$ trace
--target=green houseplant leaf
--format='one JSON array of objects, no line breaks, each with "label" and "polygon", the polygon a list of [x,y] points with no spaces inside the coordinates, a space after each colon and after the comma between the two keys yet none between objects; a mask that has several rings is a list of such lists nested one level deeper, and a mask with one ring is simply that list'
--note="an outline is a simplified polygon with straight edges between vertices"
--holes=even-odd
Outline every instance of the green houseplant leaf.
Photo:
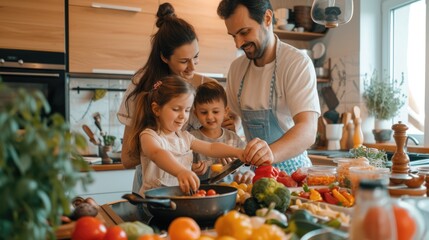
[{"label": "green houseplant leaf", "polygon": [[366,106],[370,115],[373,115],[376,119],[385,120],[391,119],[399,113],[400,109],[404,106],[406,97],[402,92],[401,87],[404,82],[404,78],[403,74],[400,83],[396,80],[390,81],[388,77],[384,79],[379,79],[376,71],[374,71],[369,79],[365,75],[364,84],[364,90],[363,97],[366,102]]},{"label": "green houseplant leaf", "polygon": [[28,92],[22,89],[15,91],[10,90],[0,80],[0,96],[8,95],[13,100],[0,103],[0,198],[2,202],[0,206],[0,239],[55,239],[55,229],[60,223],[60,216],[70,213],[70,204],[73,197],[73,188],[80,182],[84,187],[93,180],[89,166],[78,153],[78,150],[87,146],[84,137],[70,132],[69,126],[61,115],[55,114],[48,118],[42,116],[50,111],[49,105],[41,92]]}]

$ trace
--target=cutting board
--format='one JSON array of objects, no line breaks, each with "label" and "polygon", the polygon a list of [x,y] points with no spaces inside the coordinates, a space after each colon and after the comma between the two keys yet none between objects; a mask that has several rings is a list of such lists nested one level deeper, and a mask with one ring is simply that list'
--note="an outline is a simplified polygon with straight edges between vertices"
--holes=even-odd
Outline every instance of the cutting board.
[{"label": "cutting board", "polygon": [[[76,221],[72,221],[72,222],[65,224],[60,225],[56,231],[55,233],[57,239],[70,239],[74,228],[75,227]],[[109,227],[115,225],[108,217],[105,217],[106,215],[101,207],[98,207],[98,213],[96,217],[97,218],[101,220],[105,225],[107,227]]]}]

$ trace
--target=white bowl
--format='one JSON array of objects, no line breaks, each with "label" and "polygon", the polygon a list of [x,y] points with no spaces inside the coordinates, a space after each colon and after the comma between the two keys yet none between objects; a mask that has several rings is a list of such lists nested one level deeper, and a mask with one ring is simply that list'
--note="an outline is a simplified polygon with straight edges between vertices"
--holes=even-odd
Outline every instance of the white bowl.
[{"label": "white bowl", "polygon": [[285,25],[278,25],[278,28],[282,30],[292,31],[294,29],[295,25],[296,24],[290,23],[289,23]]}]

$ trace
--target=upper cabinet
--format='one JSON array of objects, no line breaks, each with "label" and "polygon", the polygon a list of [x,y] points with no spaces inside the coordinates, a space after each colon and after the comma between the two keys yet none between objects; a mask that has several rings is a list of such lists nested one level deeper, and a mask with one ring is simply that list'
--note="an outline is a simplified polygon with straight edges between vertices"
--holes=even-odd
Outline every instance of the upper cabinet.
[{"label": "upper cabinet", "polygon": [[0,0],[0,48],[5,48],[42,51],[65,52],[65,10],[64,1],[54,0]]},{"label": "upper cabinet", "polygon": [[209,1],[205,0],[201,1],[189,0],[161,0],[161,3],[166,2],[170,2],[173,6],[178,17],[182,18],[192,25],[193,25],[198,36],[200,52],[199,57],[199,63],[196,69],[198,72],[205,73],[220,73],[226,75],[229,69],[231,62],[236,58],[237,50],[235,46],[233,38],[227,34],[227,30],[224,21],[217,14],[217,8],[220,1]]},{"label": "upper cabinet", "polygon": [[125,1],[121,0],[98,0],[94,2],[86,0],[69,0],[69,71],[74,72],[97,73],[132,73],[138,70],[143,65],[146,60],[150,50],[150,36],[156,31],[155,20],[155,15],[158,8],[158,0],[129,0]]}]

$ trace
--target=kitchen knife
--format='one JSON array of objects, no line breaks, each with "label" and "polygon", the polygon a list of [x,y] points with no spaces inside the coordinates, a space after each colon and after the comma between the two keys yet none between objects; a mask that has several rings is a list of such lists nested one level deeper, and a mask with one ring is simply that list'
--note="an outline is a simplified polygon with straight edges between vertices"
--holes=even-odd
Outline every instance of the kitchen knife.
[{"label": "kitchen knife", "polygon": [[239,168],[244,165],[244,164],[245,163],[238,159],[237,159],[224,166],[223,167],[221,171],[215,175],[206,179],[200,181],[201,184],[211,184],[215,183],[219,181],[225,177],[232,173]]}]

